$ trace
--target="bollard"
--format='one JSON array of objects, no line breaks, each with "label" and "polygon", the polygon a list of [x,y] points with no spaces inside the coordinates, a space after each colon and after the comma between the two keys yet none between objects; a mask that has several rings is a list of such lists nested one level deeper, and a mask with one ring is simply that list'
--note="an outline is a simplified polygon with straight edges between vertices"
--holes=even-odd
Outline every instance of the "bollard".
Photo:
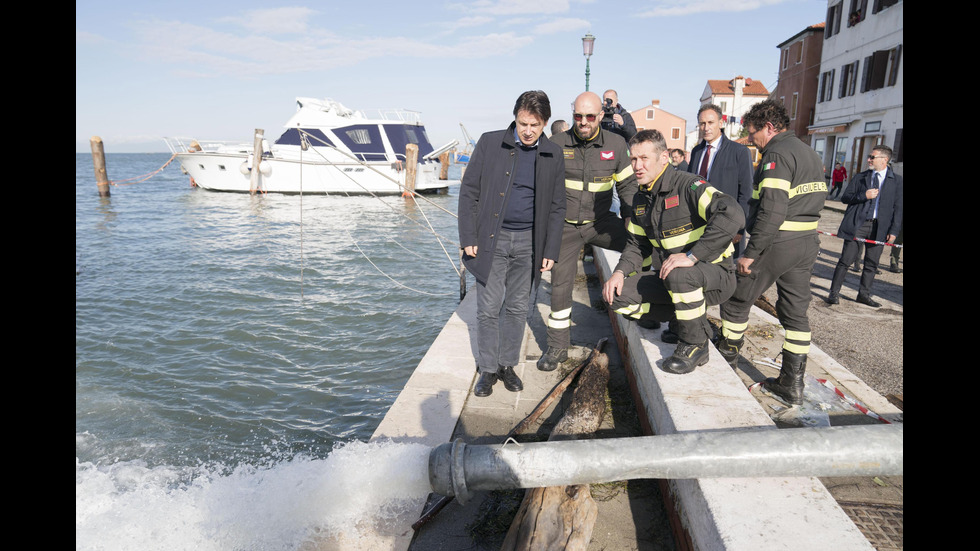
[{"label": "bollard", "polygon": [[260,175],[259,168],[262,157],[262,142],[264,138],[264,129],[256,129],[255,132],[253,144],[253,166],[251,167],[250,182],[250,193],[254,193],[259,187],[259,177]]},{"label": "bollard", "polygon": [[450,156],[449,152],[443,152],[439,157],[441,167],[439,179],[442,180],[448,180],[449,160]]},{"label": "bollard", "polygon": [[101,138],[97,136],[93,136],[90,141],[96,180],[98,192],[100,197],[109,197],[110,193],[105,161],[104,146]]},{"label": "bollard", "polygon": [[499,446],[467,445],[458,440],[440,445],[429,454],[429,480],[433,491],[465,503],[474,490],[497,490],[601,483],[637,479],[688,479],[692,478],[899,475],[903,474],[903,426],[898,424],[804,429],[745,429],[695,432],[627,438],[539,442]]},{"label": "bollard", "polygon": [[405,189],[402,195],[405,196],[410,196],[414,195],[418,163],[418,145],[410,143],[406,145],[406,172]]}]

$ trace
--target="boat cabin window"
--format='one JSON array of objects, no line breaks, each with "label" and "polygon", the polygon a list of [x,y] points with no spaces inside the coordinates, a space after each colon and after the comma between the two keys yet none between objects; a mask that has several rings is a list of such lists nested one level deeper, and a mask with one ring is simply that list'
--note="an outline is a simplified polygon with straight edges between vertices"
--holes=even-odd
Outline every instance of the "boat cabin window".
[{"label": "boat cabin window", "polygon": [[352,129],[345,131],[350,140],[357,144],[364,145],[370,144],[371,140],[369,132],[365,129]]}]

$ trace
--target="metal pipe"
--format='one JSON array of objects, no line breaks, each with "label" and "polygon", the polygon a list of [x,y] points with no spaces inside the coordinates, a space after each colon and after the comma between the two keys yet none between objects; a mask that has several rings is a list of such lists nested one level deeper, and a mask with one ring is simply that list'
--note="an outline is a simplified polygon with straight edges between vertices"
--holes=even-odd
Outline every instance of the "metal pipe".
[{"label": "metal pipe", "polygon": [[429,479],[433,491],[465,503],[473,491],[527,488],[608,482],[635,479],[689,479],[694,478],[899,475],[903,474],[903,424],[786,429],[748,429],[694,432],[654,436],[496,445],[466,445],[460,439],[436,447],[429,456]]}]

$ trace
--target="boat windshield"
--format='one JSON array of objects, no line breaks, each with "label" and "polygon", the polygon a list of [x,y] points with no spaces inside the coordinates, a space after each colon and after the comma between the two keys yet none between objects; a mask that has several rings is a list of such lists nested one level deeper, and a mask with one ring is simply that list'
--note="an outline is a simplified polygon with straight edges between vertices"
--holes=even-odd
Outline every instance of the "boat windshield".
[{"label": "boat windshield", "polygon": [[392,124],[385,124],[383,127],[390,143],[397,156],[403,159],[406,146],[410,143],[418,145],[419,149],[418,155],[420,159],[434,150],[425,132],[424,126],[418,125]]}]

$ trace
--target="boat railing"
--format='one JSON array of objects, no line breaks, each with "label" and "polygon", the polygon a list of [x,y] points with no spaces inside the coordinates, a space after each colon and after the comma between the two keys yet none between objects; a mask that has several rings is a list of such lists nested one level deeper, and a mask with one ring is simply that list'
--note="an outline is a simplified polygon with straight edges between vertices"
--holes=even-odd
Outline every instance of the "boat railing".
[{"label": "boat railing", "polygon": [[414,124],[421,124],[421,112],[417,111],[402,109],[368,109],[357,111],[365,118],[370,119],[402,122]]},{"label": "boat railing", "polygon": [[206,152],[216,152],[223,149],[232,148],[241,148],[250,152],[253,145],[244,143],[240,141],[222,140],[199,140],[187,137],[163,137],[164,140],[171,153]]}]

